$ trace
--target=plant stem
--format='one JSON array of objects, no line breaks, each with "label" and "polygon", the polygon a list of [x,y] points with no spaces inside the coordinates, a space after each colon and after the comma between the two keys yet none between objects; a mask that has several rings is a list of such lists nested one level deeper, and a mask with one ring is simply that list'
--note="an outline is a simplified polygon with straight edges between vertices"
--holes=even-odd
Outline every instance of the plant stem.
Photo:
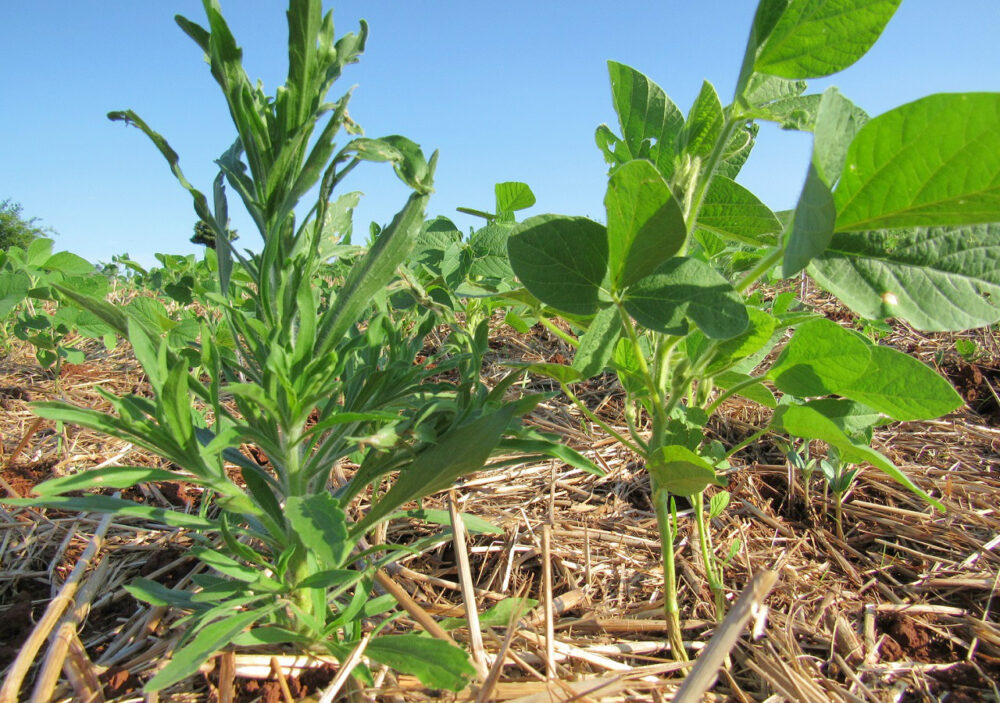
[{"label": "plant stem", "polygon": [[676,526],[673,521],[669,504],[670,499],[667,491],[656,487],[654,479],[653,492],[653,500],[659,529],[664,573],[664,609],[669,643],[677,661],[688,661],[682,637],[677,596],[676,579],[676,570],[674,560],[674,543],[676,532]]},{"label": "plant stem", "polygon": [[715,562],[711,542],[711,534],[704,515],[704,492],[698,492],[695,497],[695,511],[698,539],[707,579],[711,590],[714,595],[716,618],[720,622],[725,612],[725,595],[724,586],[720,577],[715,568]]},{"label": "plant stem", "polygon": [[575,349],[579,347],[579,341],[568,334],[553,323],[547,318],[543,316],[539,316],[539,322],[548,330]]},{"label": "plant stem", "polygon": [[616,439],[623,447],[636,454],[642,456],[646,455],[648,448],[641,448],[630,441],[603,421],[591,411],[572,392],[566,384],[562,383],[560,385],[562,390],[567,396],[581,411],[586,417],[599,426],[606,432]]},{"label": "plant stem", "polygon": [[782,245],[775,248],[766,256],[735,285],[735,291],[742,293],[781,260],[784,252],[784,247]]},{"label": "plant stem", "polygon": [[839,491],[835,491],[835,519],[837,531],[837,535],[840,540],[845,540],[842,522],[842,507],[843,493]]}]

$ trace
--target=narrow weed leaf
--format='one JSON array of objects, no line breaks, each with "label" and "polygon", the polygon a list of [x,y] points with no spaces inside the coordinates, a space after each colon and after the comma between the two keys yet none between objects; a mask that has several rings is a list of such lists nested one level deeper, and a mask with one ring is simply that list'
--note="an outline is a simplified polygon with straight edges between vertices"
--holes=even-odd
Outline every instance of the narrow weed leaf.
[{"label": "narrow weed leaf", "polygon": [[475,675],[475,670],[465,653],[457,647],[441,640],[415,635],[390,635],[376,638],[370,641],[365,651],[366,655],[376,661],[386,664],[399,671],[415,675],[424,685],[435,688],[457,691],[464,687],[470,678]]},{"label": "narrow weed leaf", "polygon": [[182,480],[186,482],[202,485],[199,479],[168,470],[145,467],[104,467],[106,468],[85,470],[77,473],[48,480],[34,487],[33,492],[40,497],[55,496],[74,491],[89,490],[97,488],[126,489],[141,483],[154,482],[168,482]]},{"label": "narrow weed leaf", "polygon": [[980,224],[1000,221],[1000,131],[996,127],[1000,114],[1000,93],[933,94],[869,120],[849,146],[842,178],[835,194],[837,210],[837,231],[857,231],[902,227]]}]

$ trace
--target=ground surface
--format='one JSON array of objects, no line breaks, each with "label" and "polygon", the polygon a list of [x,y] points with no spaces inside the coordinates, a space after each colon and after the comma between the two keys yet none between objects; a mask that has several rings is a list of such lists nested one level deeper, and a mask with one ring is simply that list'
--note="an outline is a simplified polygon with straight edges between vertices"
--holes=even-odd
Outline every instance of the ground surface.
[{"label": "ground surface", "polygon": [[[766,436],[735,456],[729,479],[732,505],[713,525],[716,552],[725,555],[736,540],[742,545],[724,572],[733,600],[760,569],[777,571],[766,620],[758,619],[759,639],[744,635],[709,699],[752,701],[999,701],[1000,659],[1000,514],[1000,351],[987,332],[963,335],[976,341],[981,356],[970,363],[955,353],[953,336],[922,336],[899,325],[881,340],[937,366],[960,390],[968,406],[936,422],[891,424],[878,430],[874,445],[949,508],[942,516],[873,469],[865,471],[844,504],[844,540],[837,538],[830,500],[816,477],[806,504],[800,476],[791,475],[777,446]],[[542,618],[533,612],[516,628],[506,665],[490,694],[494,700],[670,700],[680,679],[663,639],[662,577],[647,475],[636,460],[556,397],[532,416],[535,423],[591,455],[608,472],[600,479],[550,462],[469,477],[458,490],[462,509],[503,527],[504,535],[471,537],[470,555],[480,611],[506,596],[521,594],[542,600],[543,525],[551,525],[549,556],[555,600],[555,667],[560,683],[546,690]],[[70,653],[68,670],[96,675],[106,700],[141,700],[140,684],[169,651],[174,614],[139,604],[120,587],[140,574],[173,585],[185,582],[195,564],[186,554],[187,537],[134,520],[112,520],[92,568],[82,576],[78,599],[91,605],[84,621],[63,631]],[[1,490],[26,496],[40,480],[102,464],[158,465],[158,459],[97,434],[35,422],[28,401],[62,397],[80,405],[102,407],[96,387],[127,393],[144,386],[141,372],[122,344],[111,354],[94,353],[85,365],[65,367],[57,380],[39,369],[27,350],[16,346],[0,361]],[[9,666],[92,541],[100,516],[0,508],[0,671]],[[232,652],[214,660],[211,669],[159,695],[162,701],[282,701],[315,699],[337,671],[316,661],[300,677],[289,652]],[[449,544],[404,562],[393,580],[433,615],[462,615],[454,549]],[[716,624],[687,512],[682,512],[678,552],[684,636],[693,657],[710,640]],[[498,338],[496,357],[554,361],[569,353],[544,331],[522,337],[506,331]],[[769,410],[733,401],[710,430],[729,445],[765,426]],[[451,695],[423,689],[413,678],[380,672],[377,691],[364,692],[362,700],[442,700]],[[622,425],[620,389],[609,379],[597,379],[579,395],[611,425]],[[157,484],[131,493],[139,501],[190,509],[199,495],[185,485]],[[406,540],[431,527],[395,523],[386,538]],[[21,689],[25,701],[49,646],[44,644]],[[499,651],[506,628],[486,632],[486,652]],[[273,654],[286,673],[287,696],[269,670]],[[74,700],[73,689],[61,678],[55,700]],[[826,313],[846,325],[850,317],[829,303]],[[457,697],[474,701],[475,689]],[[399,627],[417,627],[404,618]]]}]

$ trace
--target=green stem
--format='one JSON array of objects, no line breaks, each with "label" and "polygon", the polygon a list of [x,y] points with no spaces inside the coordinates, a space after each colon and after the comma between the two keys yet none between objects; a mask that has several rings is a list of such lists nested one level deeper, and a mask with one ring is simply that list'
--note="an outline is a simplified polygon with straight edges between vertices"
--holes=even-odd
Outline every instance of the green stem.
[{"label": "green stem", "polygon": [[731,115],[725,122],[719,137],[716,141],[711,153],[701,168],[694,194],[690,202],[690,209],[685,215],[685,220],[687,224],[687,235],[689,239],[695,229],[698,215],[702,206],[716,168],[729,141],[735,127],[740,120],[734,120]]},{"label": "green stem", "polygon": [[560,385],[562,390],[567,396],[580,410],[586,417],[599,426],[606,432],[613,437],[624,447],[630,451],[640,456],[645,456],[649,448],[643,445],[639,446],[632,443],[609,425],[603,421],[591,411],[572,392],[566,384],[562,383]]},{"label": "green stem", "polygon": [[568,334],[557,326],[544,316],[539,316],[539,322],[548,330],[575,349],[579,347],[579,341]]},{"label": "green stem", "polygon": [[694,508],[696,518],[697,534],[706,575],[710,588],[714,596],[715,604],[716,620],[721,621],[725,612],[725,592],[723,583],[715,568],[715,562],[711,542],[711,533],[705,519],[704,508],[704,493],[700,492],[695,495],[695,504]]},{"label": "green stem", "polygon": [[735,290],[742,293],[780,261],[784,253],[783,245],[775,248],[741,279],[735,286]]},{"label": "green stem", "polygon": [[747,446],[758,440],[761,437],[769,431],[769,427],[765,427],[751,435],[736,445],[730,450],[726,454],[724,458],[727,459]]},{"label": "green stem", "polygon": [[676,581],[676,569],[674,559],[674,543],[676,532],[676,526],[673,521],[669,504],[669,494],[664,490],[657,488],[654,480],[653,491],[653,500],[660,534],[661,550],[664,572],[664,609],[667,627],[668,641],[677,661],[687,661],[688,657],[684,647],[680,623]]},{"label": "green stem", "polygon": [[714,401],[710,404],[706,410],[707,415],[712,415],[718,408],[721,404],[740,391],[750,386],[764,382],[764,377],[752,377],[744,381],[738,383],[727,389]]}]

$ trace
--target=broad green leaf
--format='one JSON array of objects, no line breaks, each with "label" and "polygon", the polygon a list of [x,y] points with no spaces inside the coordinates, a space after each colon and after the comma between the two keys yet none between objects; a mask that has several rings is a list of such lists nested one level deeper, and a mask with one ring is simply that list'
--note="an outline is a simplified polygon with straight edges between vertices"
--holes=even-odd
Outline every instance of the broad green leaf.
[{"label": "broad green leaf", "polygon": [[95,266],[81,257],[70,252],[64,251],[55,254],[48,258],[43,265],[43,268],[59,272],[70,275],[75,274],[89,274],[95,272]]},{"label": "broad green leaf", "polygon": [[236,613],[205,626],[188,644],[173,652],[167,665],[156,674],[145,686],[143,690],[148,693],[161,690],[197,672],[199,666],[210,656],[228,643],[250,625],[266,616],[268,611],[261,609]]},{"label": "broad green leaf", "polygon": [[595,316],[587,330],[580,339],[580,345],[576,352],[572,364],[573,368],[579,371],[583,378],[589,378],[598,374],[606,367],[611,358],[616,343],[622,332],[622,321],[617,307],[611,306],[603,309]]},{"label": "broad green leaf", "polygon": [[792,405],[780,407],[772,419],[772,425],[794,436],[824,441],[839,450],[842,459],[850,463],[869,463],[941,511],[945,510],[942,504],[930,496],[916,485],[887,458],[877,451],[848,437],[834,421],[826,417],[815,409],[807,406]]},{"label": "broad green leaf", "polygon": [[798,397],[822,396],[837,392],[863,374],[869,366],[872,346],[863,339],[832,321],[825,319],[815,319],[800,325],[767,375],[779,390]]},{"label": "broad green leaf", "polygon": [[608,61],[614,105],[622,131],[623,146],[627,147],[630,159],[646,158],[653,162],[665,179],[669,179],[674,173],[677,138],[684,125],[684,116],[661,88],[641,73],[623,64]]},{"label": "broad green leaf", "polygon": [[[520,598],[512,597],[503,599],[484,612],[479,614],[479,623],[481,628],[492,627],[504,627],[513,626],[526,613],[538,606],[538,601],[530,598]],[[442,628],[449,631],[460,627],[467,627],[467,620],[463,618],[443,618],[440,623]]]},{"label": "broad green leaf", "polygon": [[755,246],[767,246],[775,243],[777,233],[781,231],[781,224],[772,211],[751,192],[731,179],[717,174],[712,180],[698,215],[697,227],[724,238]]},{"label": "broad green leaf", "polygon": [[336,568],[341,566],[352,548],[352,543],[348,536],[345,514],[337,501],[328,493],[324,492],[306,497],[296,496],[288,497],[285,508],[285,515],[299,539],[328,568]]},{"label": "broad green leaf", "polygon": [[1000,320],[1000,223],[952,227],[920,228],[907,232],[886,230],[835,235],[827,251],[809,265],[809,273],[821,287],[833,293],[851,309],[867,319],[898,317],[923,331],[958,331],[992,324]]},{"label": "broad green leaf", "polygon": [[365,650],[366,656],[401,672],[415,675],[426,686],[454,691],[462,689],[476,672],[465,652],[453,645],[441,640],[411,634],[383,636],[371,640]]},{"label": "broad green leaf", "polygon": [[882,423],[885,419],[884,415],[858,402],[840,398],[823,398],[807,402],[803,405],[815,410],[835,423],[843,432],[852,437],[856,437],[869,434],[872,428]]},{"label": "broad green leaf", "polygon": [[199,479],[182,475],[174,471],[145,467],[104,467],[106,468],[85,470],[77,473],[48,480],[34,487],[33,492],[40,497],[54,496],[73,491],[102,488],[125,489],[140,483],[153,482],[168,482],[181,480],[196,484],[202,483]]},{"label": "broad green leaf", "polygon": [[508,251],[511,265],[515,273],[530,293],[546,304],[561,311],[578,315],[594,315],[598,310],[600,288],[608,269],[608,236],[604,226],[587,218],[540,215],[526,220],[518,225],[508,239]]},{"label": "broad green leaf", "polygon": [[814,142],[812,162],[822,180],[831,187],[836,184],[842,173],[848,150],[854,138],[869,119],[865,111],[840,94],[835,87],[830,87],[823,94],[819,103],[814,131]]},{"label": "broad green leaf", "polygon": [[579,370],[569,365],[544,362],[538,362],[536,363],[523,363],[509,364],[511,367],[524,369],[528,373],[544,376],[565,384],[576,383],[585,379]]},{"label": "broad green leaf", "polygon": [[625,308],[642,326],[668,334],[686,334],[688,329],[687,319],[691,320],[706,336],[715,339],[727,339],[742,333],[748,325],[748,316],[741,298],[726,279],[707,263],[691,258],[675,257],[664,264],[653,274],[641,280],[630,288],[625,299]]},{"label": "broad green leaf", "polygon": [[862,403],[897,420],[903,421],[935,419],[960,407],[963,403],[962,399],[949,382],[920,361],[904,353],[886,346],[871,346],[869,363],[858,377],[836,387],[836,393]]},{"label": "broad green leaf", "polygon": [[819,78],[845,69],[864,55],[876,41],[895,12],[901,0],[791,0],[759,49],[753,68],[757,72],[793,79]]},{"label": "broad green leaf", "polygon": [[724,121],[723,107],[714,86],[705,80],[700,91],[690,110],[678,140],[679,151],[694,157],[705,159],[710,155],[720,137]]},{"label": "broad green leaf", "polygon": [[510,212],[511,213],[531,207],[536,203],[535,196],[527,184],[519,182],[505,182],[495,184],[496,213]]},{"label": "broad green leaf", "polygon": [[108,496],[85,496],[79,497],[51,496],[37,499],[2,499],[0,502],[15,505],[53,508],[67,511],[108,513],[128,517],[135,517],[164,524],[173,527],[181,527],[199,530],[210,530],[218,528],[217,522],[199,516],[162,508],[139,504],[132,501]]},{"label": "broad green leaf", "polygon": [[759,0],[756,9],[739,74],[735,94],[738,100],[745,100],[752,80],[756,77],[754,65],[760,49],[766,41],[789,4],[789,0]]},{"label": "broad green leaf", "polygon": [[785,251],[782,264],[782,275],[786,278],[792,277],[808,265],[811,260],[825,251],[833,236],[836,216],[833,194],[816,169],[815,165],[811,163],[808,172],[807,177],[795,209],[791,227],[787,230]]},{"label": "broad green leaf", "polygon": [[672,194],[668,184],[648,160],[632,160],[611,173],[606,194],[608,260],[613,283],[620,291],[656,270],[658,266],[676,254],[684,245],[687,232],[681,207]]},{"label": "broad green leaf", "polygon": [[[777,320],[761,310],[748,306],[747,311],[749,324],[746,330],[738,336],[728,339],[718,344],[715,350],[715,358],[705,370],[705,374],[712,375],[730,367],[737,361],[760,352],[771,339],[778,325]],[[689,339],[687,348],[691,349],[692,342],[700,342],[697,338],[693,340]],[[689,352],[689,356],[695,356]]]},{"label": "broad green leaf", "polygon": [[756,137],[759,131],[759,125],[754,122],[747,122],[735,127],[715,171],[716,177],[723,176],[732,180],[737,177],[748,158],[754,146]]},{"label": "broad green leaf", "polygon": [[1000,93],[934,94],[871,119],[859,132],[849,147],[842,177],[835,193],[837,212],[837,231],[857,231],[899,227],[977,224],[1000,221],[1000,131],[996,127],[1000,114]]},{"label": "broad green leaf", "polygon": [[0,319],[5,319],[16,306],[25,300],[31,287],[31,282],[27,274],[19,272],[6,272],[0,273]]},{"label": "broad green leaf", "polygon": [[647,461],[647,468],[653,480],[654,489],[667,491],[675,495],[690,496],[701,492],[709,485],[725,486],[724,482],[717,476],[713,466],[686,447],[679,445],[670,445],[654,451]]},{"label": "broad green leaf", "polygon": [[31,266],[39,268],[52,256],[52,251],[54,243],[51,239],[42,237],[32,240],[29,244],[26,250],[26,262]]},{"label": "broad green leaf", "polygon": [[[735,394],[769,408],[777,408],[777,400],[767,387],[758,382],[743,387]],[[714,377],[713,380],[716,386],[727,390],[738,384],[751,380],[751,376],[735,371],[726,371]]]}]

